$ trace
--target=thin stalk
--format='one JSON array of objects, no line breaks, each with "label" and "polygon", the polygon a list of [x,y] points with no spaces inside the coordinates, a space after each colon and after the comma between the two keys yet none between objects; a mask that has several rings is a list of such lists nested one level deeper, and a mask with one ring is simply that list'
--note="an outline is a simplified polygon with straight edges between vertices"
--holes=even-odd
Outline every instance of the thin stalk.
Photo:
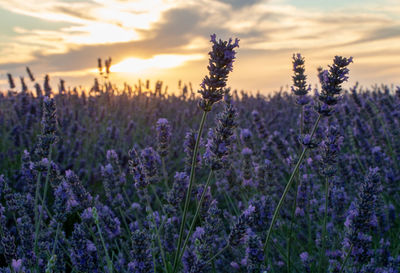
[{"label": "thin stalk", "polygon": [[227,202],[227,204],[229,204],[232,208],[234,212],[236,215],[237,216],[241,215],[240,214],[240,213],[236,207],[235,206],[232,200],[227,194],[228,193],[224,192],[224,196]]},{"label": "thin stalk", "polygon": [[[151,221],[153,222],[154,228],[156,232],[158,244],[160,249],[162,259],[164,266],[165,271],[168,272],[168,267],[166,262],[165,255],[164,251],[162,247],[156,222],[154,218],[154,212],[151,207],[150,202],[149,196],[146,192],[146,196],[147,204],[151,214]],[[156,266],[155,261],[153,260],[154,265],[154,267]],[[153,247],[154,249],[154,241],[152,241]],[[154,260],[154,257],[154,255],[153,254],[153,258]]]},{"label": "thin stalk", "polygon": [[325,254],[326,250],[327,224],[328,207],[329,199],[329,181],[327,176],[325,179],[325,204],[324,219],[322,237],[322,247],[321,256],[323,260],[321,261],[324,263],[321,263],[324,267],[325,263]]},{"label": "thin stalk", "polygon": [[122,220],[126,230],[127,230],[129,238],[130,238],[130,241],[132,236],[131,231],[126,221],[126,219],[125,215],[121,209],[121,207],[118,207]]},{"label": "thin stalk", "polygon": [[[286,261],[287,263],[287,259],[288,259],[286,255],[285,254],[285,250],[277,243],[273,243],[275,242],[271,241],[272,246],[277,250],[278,254],[280,254],[282,257],[283,261]],[[294,262],[292,265],[293,267],[296,271],[297,272],[301,272],[298,268]],[[272,268],[273,272],[275,272],[274,269],[275,268]]]},{"label": "thin stalk", "polygon": [[295,217],[295,213],[297,205],[298,187],[298,182],[297,180],[295,184],[296,192],[293,202],[293,206],[291,216],[291,221],[290,225],[288,242],[287,255],[288,262],[287,263],[288,273],[292,272],[291,271],[291,246],[292,238],[293,226]]},{"label": "thin stalk", "polygon": [[311,219],[310,206],[308,201],[306,205],[307,211],[307,216],[308,224],[307,222],[308,238],[308,246],[309,248],[313,245],[312,236]]},{"label": "thin stalk", "polygon": [[[291,221],[290,225],[288,242],[287,253],[287,261],[288,259],[287,265],[288,273],[292,272],[291,271],[291,247],[292,239],[293,225],[295,221],[295,213],[297,205],[298,187],[298,183],[300,180],[300,172],[297,172],[298,178],[298,179],[295,183],[296,193],[293,202],[293,206],[291,216]],[[303,134],[304,128],[304,107],[302,104],[300,114],[301,112],[300,121],[300,136],[304,135]]]},{"label": "thin stalk", "polygon": [[339,273],[342,273],[344,269],[348,259],[349,258],[353,248],[353,243],[350,248],[350,249],[346,255],[346,256],[341,266]]},{"label": "thin stalk", "polygon": [[[158,272],[157,271],[156,266],[156,262],[154,252],[152,252],[153,267],[153,269],[154,273]],[[152,249],[156,248],[154,246],[154,240],[151,241]]]},{"label": "thin stalk", "polygon": [[60,223],[58,223],[57,226],[55,239],[53,245],[52,251],[51,253],[51,257],[54,255],[55,251],[58,238],[59,231],[60,227]]},{"label": "thin stalk", "polygon": [[166,213],[160,198],[154,186],[152,185],[150,185],[150,187],[152,190],[155,196],[157,201],[159,204],[161,211],[162,209],[163,214],[167,214]]},{"label": "thin stalk", "polygon": [[101,228],[100,226],[98,217],[96,208],[94,206],[93,210],[93,214],[100,238],[104,251],[106,256],[107,266],[109,270],[110,273],[113,273],[113,265],[108,253],[106,245],[103,237]]},{"label": "thin stalk", "polygon": [[197,219],[199,215],[200,210],[204,200],[205,195],[209,186],[213,172],[214,171],[210,170],[206,183],[204,188],[199,202],[193,219],[189,229],[188,233],[184,242],[182,246],[182,250],[180,251],[179,260],[183,256],[185,249],[192,233]]},{"label": "thin stalk", "polygon": [[380,114],[380,112],[377,106],[372,102],[367,102],[370,106],[374,108],[376,116],[381,124],[382,127],[384,131],[385,139],[387,143],[389,150],[391,156],[393,160],[393,162],[396,162],[398,166],[399,165],[398,161],[393,151],[393,150],[390,139],[388,135],[387,130],[385,123],[382,118]]},{"label": "thin stalk", "polygon": [[40,196],[40,189],[41,173],[39,173],[39,174],[36,187],[35,198],[35,231],[34,248],[35,254],[38,255],[38,238],[39,230],[42,218],[43,212],[45,205],[45,201],[48,189],[49,175],[51,163],[51,156],[52,148],[50,145],[48,157],[49,164],[47,168],[46,178],[45,181],[44,194],[43,196],[41,209],[39,213],[39,215],[37,215],[38,211],[38,200]]},{"label": "thin stalk", "polygon": [[188,211],[193,183],[194,179],[196,162],[198,150],[202,132],[204,127],[205,122],[208,112],[204,111],[201,120],[197,135],[196,141],[193,153],[189,183],[188,189],[186,195],[183,214],[180,229],[177,247],[177,251],[175,255],[173,270],[174,273],[176,271],[179,255],[180,257],[180,249],[182,242],[185,224]]},{"label": "thin stalk", "polygon": [[[36,183],[35,200],[34,211],[35,209],[35,220],[36,226],[38,221],[39,215],[38,210],[38,206],[40,191],[41,171],[40,173],[39,171],[38,177]],[[35,254],[38,255],[37,250],[37,234],[35,237],[35,242],[34,246]],[[36,230],[38,230],[38,228],[35,228],[35,233],[36,235]]]},{"label": "thin stalk", "polygon": [[[307,149],[308,151],[308,146],[304,147],[302,152],[296,165],[295,168],[291,174],[291,175],[283,193],[274,212],[273,217],[270,224],[265,242],[264,243],[264,249],[265,257],[267,257],[267,248],[273,227],[276,221],[284,200],[294,180],[295,175],[297,172],[305,156]],[[311,135],[311,140],[313,136],[314,135],[319,123],[320,119],[321,119],[321,115],[318,115],[318,117],[314,125]]]},{"label": "thin stalk", "polygon": [[208,260],[207,260],[205,264],[207,264],[211,262],[221,254],[227,249],[230,247],[229,242],[225,247],[221,249],[213,256]]}]

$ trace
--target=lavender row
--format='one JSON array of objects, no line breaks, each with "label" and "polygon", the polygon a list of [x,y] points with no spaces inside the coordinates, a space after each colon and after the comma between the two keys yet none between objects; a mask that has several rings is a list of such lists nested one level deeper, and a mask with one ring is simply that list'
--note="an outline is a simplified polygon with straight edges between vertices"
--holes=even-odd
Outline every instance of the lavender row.
[{"label": "lavender row", "polygon": [[227,80],[234,63],[238,40],[219,41],[212,35],[209,68],[197,95],[190,85],[179,84],[177,92],[168,91],[159,81],[153,90],[148,82],[118,89],[110,80],[109,69],[111,59],[107,60],[106,71],[89,91],[78,88],[67,89],[61,80],[57,93],[51,86],[50,78],[46,76],[43,86],[37,82],[31,71],[27,70],[34,92],[21,77],[21,88],[17,90],[13,77],[9,75],[10,89],[0,97],[0,237],[0,272],[313,272],[400,272],[399,212],[400,142],[399,136],[400,90],[380,85],[365,90],[357,85],[346,91],[341,86],[349,77],[352,59],[336,56],[328,69],[317,70],[321,85],[313,89],[307,82],[304,58],[299,54],[293,55],[293,83],[291,90],[278,92],[268,96],[234,91],[227,88]]}]

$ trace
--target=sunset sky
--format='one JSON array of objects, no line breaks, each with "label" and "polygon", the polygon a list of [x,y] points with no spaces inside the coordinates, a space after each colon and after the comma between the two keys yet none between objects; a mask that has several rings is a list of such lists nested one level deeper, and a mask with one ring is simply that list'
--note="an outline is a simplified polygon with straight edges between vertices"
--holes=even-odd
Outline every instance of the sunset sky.
[{"label": "sunset sky", "polygon": [[25,76],[25,66],[29,65],[40,82],[45,73],[49,73],[55,88],[60,77],[66,80],[67,86],[81,85],[90,86],[96,74],[97,58],[112,57],[113,61],[111,80],[122,85],[124,81],[134,84],[140,79],[164,80],[171,90],[176,90],[178,80],[189,82],[196,88],[207,72],[206,67],[210,46],[209,37],[212,32],[225,39],[231,37],[240,39],[240,46],[229,83],[234,88],[268,93],[291,83],[291,55],[300,51],[306,59],[306,71],[312,84],[316,83],[316,67],[329,65],[334,55],[353,56],[349,85],[359,81],[364,87],[377,83],[400,84],[400,0],[250,0],[246,1],[234,0],[146,0],[140,1],[126,0],[0,0],[0,86],[3,90],[7,85],[6,73],[10,72],[15,76]]}]

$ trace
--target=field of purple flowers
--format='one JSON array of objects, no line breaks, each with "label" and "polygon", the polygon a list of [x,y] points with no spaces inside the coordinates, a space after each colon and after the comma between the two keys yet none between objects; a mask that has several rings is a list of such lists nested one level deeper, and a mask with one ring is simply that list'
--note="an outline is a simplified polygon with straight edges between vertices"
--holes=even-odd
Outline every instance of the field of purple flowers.
[{"label": "field of purple flowers", "polygon": [[181,84],[176,94],[168,93],[159,81],[153,90],[148,83],[117,89],[106,76],[96,82],[91,90],[66,89],[62,80],[55,92],[47,75],[43,86],[37,83],[31,71],[27,69],[33,90],[22,79],[18,89],[9,74],[10,89],[0,96],[0,272],[127,272],[134,273],[157,272],[171,273],[230,272],[358,272],[391,273],[400,272],[400,206],[399,202],[400,176],[400,90],[382,86],[364,90],[356,86],[346,91],[341,86],[348,78],[353,59],[336,56],[327,69],[317,70],[321,85],[313,89],[308,85],[303,57],[299,54],[293,55],[293,85],[290,92],[277,92],[270,96],[252,95],[227,89],[228,73],[232,71],[239,40],[222,41],[213,36],[208,71],[198,91]]}]

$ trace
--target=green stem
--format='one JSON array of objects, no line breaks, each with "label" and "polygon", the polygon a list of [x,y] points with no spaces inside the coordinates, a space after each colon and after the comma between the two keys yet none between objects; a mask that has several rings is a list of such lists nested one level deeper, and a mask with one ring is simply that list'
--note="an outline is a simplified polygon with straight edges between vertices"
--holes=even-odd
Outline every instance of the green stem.
[{"label": "green stem", "polygon": [[376,105],[372,102],[369,101],[366,103],[370,104],[371,107],[374,108],[376,116],[381,124],[382,127],[384,131],[385,139],[387,143],[389,150],[391,156],[394,163],[395,163],[399,166],[398,160],[397,159],[393,151],[393,150],[390,139],[388,135],[386,125],[381,116],[380,111]]},{"label": "green stem", "polygon": [[205,194],[206,196],[207,189],[209,186],[213,172],[214,171],[210,170],[208,177],[199,202],[193,219],[189,229],[188,233],[184,242],[182,246],[182,250],[180,252],[179,259],[181,259],[183,255],[188,242],[192,233],[197,219],[199,215],[200,210],[204,200]]},{"label": "green stem", "polygon": [[207,261],[206,262],[205,264],[207,264],[211,262],[221,254],[227,249],[230,247],[229,242],[225,247],[220,250],[212,257]]},{"label": "green stem", "polygon": [[324,266],[325,264],[325,259],[327,232],[327,218],[328,212],[329,194],[329,181],[327,177],[325,179],[325,204],[324,219],[322,237],[322,248],[321,255],[322,261],[321,265]]},{"label": "green stem", "polygon": [[55,239],[53,245],[52,251],[51,253],[51,257],[54,255],[57,243],[60,226],[60,223],[58,223],[57,226]]},{"label": "green stem", "polygon": [[36,187],[35,198],[35,229],[34,250],[37,257],[39,256],[38,249],[38,238],[39,230],[42,218],[44,207],[45,209],[45,203],[47,194],[49,178],[49,174],[51,165],[51,157],[52,147],[50,146],[49,150],[48,159],[49,163],[48,164],[45,182],[44,192],[41,205],[41,209],[39,213],[39,215],[37,215],[38,211],[38,201],[40,193],[40,191],[41,173],[39,173]]},{"label": "green stem", "polygon": [[[147,204],[151,214],[151,220],[153,223],[156,234],[157,239],[161,254],[162,259],[164,266],[165,271],[168,272],[168,268],[165,257],[165,254],[161,244],[161,240],[160,239],[158,230],[157,225],[154,218],[154,212],[152,208],[151,208],[149,196],[146,192],[146,196]],[[154,258],[154,254],[153,256],[153,259],[154,267],[156,266]],[[154,249],[154,242],[152,242],[153,246]],[[154,272],[156,272],[155,270]]]},{"label": "green stem", "polygon": [[163,214],[166,214],[164,207],[158,194],[155,187],[152,185],[150,185],[151,188],[155,196],[157,201],[159,204],[161,211],[162,209]]},{"label": "green stem", "polygon": [[177,249],[175,256],[173,270],[174,273],[177,267],[178,259],[180,255],[180,249],[182,242],[185,224],[188,211],[193,183],[194,179],[196,162],[198,150],[202,132],[204,127],[205,122],[208,112],[204,111],[201,120],[197,135],[196,141],[193,153],[192,160],[190,176],[188,189],[186,195],[183,214],[181,223],[180,228],[178,240]]},{"label": "green stem", "polygon": [[99,221],[96,208],[94,206],[93,210],[93,214],[100,238],[104,251],[106,256],[107,266],[109,270],[110,273],[113,273],[113,265],[108,253],[106,245],[104,240],[99,222]]},{"label": "green stem", "polygon": [[[297,172],[298,177],[298,181],[295,182],[295,187],[296,191],[295,196],[293,202],[293,206],[291,216],[291,221],[290,225],[288,242],[287,255],[287,265],[288,273],[292,272],[291,271],[291,247],[292,239],[293,225],[295,221],[295,213],[297,205],[298,188],[298,184],[300,180],[300,172]],[[300,121],[300,136],[304,135],[303,134],[304,128],[304,107],[302,104],[300,114],[301,112]]]},{"label": "green stem", "polygon": [[288,242],[287,257],[288,261],[287,263],[288,273],[292,272],[291,271],[291,245],[292,239],[293,225],[295,221],[295,213],[297,205],[298,187],[298,181],[296,181],[295,185],[296,191],[295,196],[293,202],[293,206],[291,214],[291,221],[290,225]]},{"label": "green stem", "polygon": [[[295,175],[297,172],[305,156],[307,150],[308,150],[307,146],[305,147],[304,147],[302,152],[296,165],[295,168],[291,174],[291,175],[282,195],[274,212],[273,217],[270,224],[265,242],[264,243],[264,248],[265,257],[267,257],[267,250],[268,242],[269,242],[273,227],[276,221],[284,200],[294,180]],[[318,117],[314,125],[314,127],[311,134],[311,140],[313,136],[314,135],[322,115],[318,115]]]},{"label": "green stem", "polygon": [[118,207],[122,220],[126,230],[127,230],[130,241],[132,236],[131,231],[126,221],[126,219],[125,215],[121,209],[121,207]]},{"label": "green stem", "polygon": [[353,248],[353,243],[350,248],[350,249],[346,255],[346,256],[341,266],[339,273],[342,273],[344,269],[348,259],[349,258]]},{"label": "green stem", "polygon": [[[34,210],[35,212],[35,226],[37,226],[38,222],[39,215],[38,210],[38,206],[40,191],[41,171],[40,173],[39,171],[38,177],[36,183],[35,200]],[[37,235],[38,229],[39,228],[35,227],[35,237],[34,250],[36,255],[38,256],[37,249]]]},{"label": "green stem", "polygon": [[[157,273],[156,265],[156,261],[154,253],[152,255],[153,265],[153,269],[154,273]],[[151,242],[152,248],[152,249],[156,248],[154,246],[154,241],[153,238]]]}]

